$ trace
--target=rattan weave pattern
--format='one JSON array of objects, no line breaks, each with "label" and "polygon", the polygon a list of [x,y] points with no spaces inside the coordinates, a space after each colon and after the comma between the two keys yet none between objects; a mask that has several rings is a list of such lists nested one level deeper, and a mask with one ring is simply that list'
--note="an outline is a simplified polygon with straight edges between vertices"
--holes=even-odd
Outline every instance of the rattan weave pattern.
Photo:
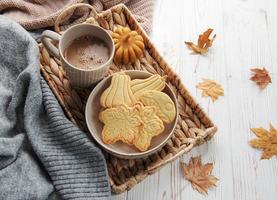
[{"label": "rattan weave pattern", "polygon": [[[147,35],[140,26],[128,9],[121,4],[110,9],[98,14],[93,13],[93,17],[88,18],[84,23],[92,23],[97,24],[109,31],[113,30],[119,26],[127,26],[141,34],[144,39],[146,48],[144,53],[144,57],[133,64],[123,65],[114,65],[109,69],[109,74],[122,70],[144,70],[149,72],[167,76],[167,82],[174,92],[177,98],[178,102],[179,113],[177,126],[172,137],[160,151],[152,155],[142,159],[128,160],[119,159],[105,152],[111,186],[114,193],[120,193],[130,189],[139,182],[162,167],[165,164],[172,161],[184,153],[189,151],[194,147],[208,141],[215,133],[217,128],[203,111],[184,86],[179,78],[159,54]],[[39,44],[40,51],[41,71],[64,110],[70,120],[82,129],[86,130],[86,126],[84,113],[86,100],[90,92],[89,90],[83,90],[71,87],[69,82],[59,60],[53,58],[41,44]],[[59,32],[59,20],[56,24],[56,31]]]}]

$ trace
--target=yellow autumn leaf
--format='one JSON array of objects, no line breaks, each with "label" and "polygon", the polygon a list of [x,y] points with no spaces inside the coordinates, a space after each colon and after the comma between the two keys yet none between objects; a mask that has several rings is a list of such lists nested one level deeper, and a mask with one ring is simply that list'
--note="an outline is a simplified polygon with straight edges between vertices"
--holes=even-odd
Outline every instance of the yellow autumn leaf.
[{"label": "yellow autumn leaf", "polygon": [[270,123],[270,130],[268,131],[265,129],[261,127],[259,128],[251,128],[251,131],[258,137],[255,139],[253,139],[248,143],[254,148],[262,149],[263,151],[261,158],[262,159],[269,159],[274,156],[276,156],[277,158],[277,131]]},{"label": "yellow autumn leaf", "polygon": [[266,86],[270,83],[272,83],[271,78],[267,69],[265,68],[260,69],[258,68],[254,68],[250,70],[254,73],[253,76],[249,79],[253,81],[262,89],[266,88]]},{"label": "yellow autumn leaf", "polygon": [[219,96],[224,96],[224,90],[222,86],[218,83],[213,80],[207,79],[203,79],[203,82],[200,83],[196,86],[197,88],[202,90],[202,95],[203,97],[207,97],[207,96],[211,97],[211,98],[213,102],[218,99]]},{"label": "yellow autumn leaf", "polygon": [[213,169],[213,164],[211,163],[207,163],[203,166],[201,160],[201,155],[197,157],[192,157],[189,162],[188,164],[181,162],[181,166],[183,171],[183,174],[186,179],[191,182],[193,188],[199,192],[203,194],[207,194],[208,193],[208,189],[213,186],[216,186],[216,182],[219,180],[215,176],[211,175],[211,173]]},{"label": "yellow autumn leaf", "polygon": [[210,40],[210,36],[213,31],[213,29],[209,28],[204,33],[199,35],[198,40],[198,41],[197,45],[191,42],[185,42],[186,45],[188,49],[192,50],[195,53],[202,54],[207,53],[208,50],[210,46],[211,47],[213,42],[216,37],[216,33]]}]

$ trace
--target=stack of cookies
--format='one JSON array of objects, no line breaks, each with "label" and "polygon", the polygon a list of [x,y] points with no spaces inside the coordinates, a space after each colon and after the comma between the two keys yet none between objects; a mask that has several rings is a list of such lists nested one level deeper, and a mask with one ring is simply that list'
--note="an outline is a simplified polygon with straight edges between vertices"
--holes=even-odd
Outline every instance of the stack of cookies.
[{"label": "stack of cookies", "polygon": [[99,117],[100,120],[104,125],[102,132],[102,141],[107,144],[112,144],[118,141],[121,141],[129,145],[133,145],[141,151],[146,151],[150,147],[152,138],[162,133],[165,130],[164,123],[170,123],[175,119],[176,113],[175,105],[169,96],[161,91],[166,87],[165,78],[158,75],[153,75],[145,79],[137,79],[131,80],[131,78],[123,72],[120,72],[113,74],[110,86],[101,94],[100,103],[104,110],[100,112]]}]

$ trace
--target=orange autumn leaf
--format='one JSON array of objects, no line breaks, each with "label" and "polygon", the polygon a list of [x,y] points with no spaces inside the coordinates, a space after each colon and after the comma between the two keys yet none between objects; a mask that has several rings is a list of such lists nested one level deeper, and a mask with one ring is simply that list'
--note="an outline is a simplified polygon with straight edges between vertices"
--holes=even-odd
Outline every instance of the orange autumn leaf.
[{"label": "orange autumn leaf", "polygon": [[192,157],[188,164],[181,162],[181,165],[184,177],[189,181],[191,182],[192,187],[200,193],[202,194],[206,194],[208,193],[208,189],[213,186],[216,186],[216,183],[219,179],[212,175],[211,174],[211,173],[213,169],[213,165],[212,163],[208,163],[204,165],[202,165],[201,159],[201,155],[197,157]]},{"label": "orange autumn leaf", "polygon": [[254,148],[262,149],[263,151],[261,158],[262,159],[269,159],[274,156],[276,156],[277,158],[277,131],[270,123],[270,129],[268,132],[266,129],[262,128],[251,128],[251,131],[259,138],[253,139],[248,143],[253,147]]},{"label": "orange autumn leaf", "polygon": [[210,46],[211,47],[213,42],[216,37],[216,33],[210,40],[210,36],[213,31],[214,30],[210,28],[202,34],[200,34],[198,38],[198,42],[196,46],[193,42],[185,42],[186,45],[188,49],[192,50],[195,53],[201,54],[205,54],[208,50]]},{"label": "orange autumn leaf", "polygon": [[264,89],[270,82],[271,84],[271,78],[269,74],[268,70],[264,69],[266,68],[261,69],[257,68],[254,68],[250,70],[255,74],[250,78],[250,79],[256,83],[261,89]]},{"label": "orange autumn leaf", "polygon": [[224,96],[224,90],[222,86],[213,80],[207,79],[203,79],[203,82],[200,83],[195,87],[202,90],[202,96],[206,97],[209,96],[211,97],[213,102],[218,99],[219,96]]}]

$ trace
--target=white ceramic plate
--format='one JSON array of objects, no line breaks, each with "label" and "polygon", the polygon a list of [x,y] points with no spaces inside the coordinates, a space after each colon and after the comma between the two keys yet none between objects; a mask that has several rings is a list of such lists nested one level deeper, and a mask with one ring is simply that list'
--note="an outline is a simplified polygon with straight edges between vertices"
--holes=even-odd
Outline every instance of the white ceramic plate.
[{"label": "white ceramic plate", "polygon": [[[173,92],[167,84],[163,92],[167,94],[171,98],[175,105],[176,112],[176,116],[174,121],[168,124],[164,123],[166,129],[160,134],[152,138],[151,145],[147,151],[142,152],[137,149],[133,146],[128,145],[120,141],[113,144],[106,144],[102,141],[101,137],[101,133],[103,128],[103,123],[99,119],[99,112],[103,109],[100,103],[100,97],[103,92],[110,84],[111,80],[111,75],[101,81],[93,90],[90,95],[87,102],[86,107],[85,113],[86,117],[86,122],[89,130],[92,136],[101,147],[110,153],[118,157],[128,159],[132,159],[144,157],[154,153],[163,147],[171,136],[177,123],[178,110],[176,97]],[[131,77],[131,79],[143,78],[147,78],[152,75],[147,72],[140,71],[134,70],[124,72]]]}]

